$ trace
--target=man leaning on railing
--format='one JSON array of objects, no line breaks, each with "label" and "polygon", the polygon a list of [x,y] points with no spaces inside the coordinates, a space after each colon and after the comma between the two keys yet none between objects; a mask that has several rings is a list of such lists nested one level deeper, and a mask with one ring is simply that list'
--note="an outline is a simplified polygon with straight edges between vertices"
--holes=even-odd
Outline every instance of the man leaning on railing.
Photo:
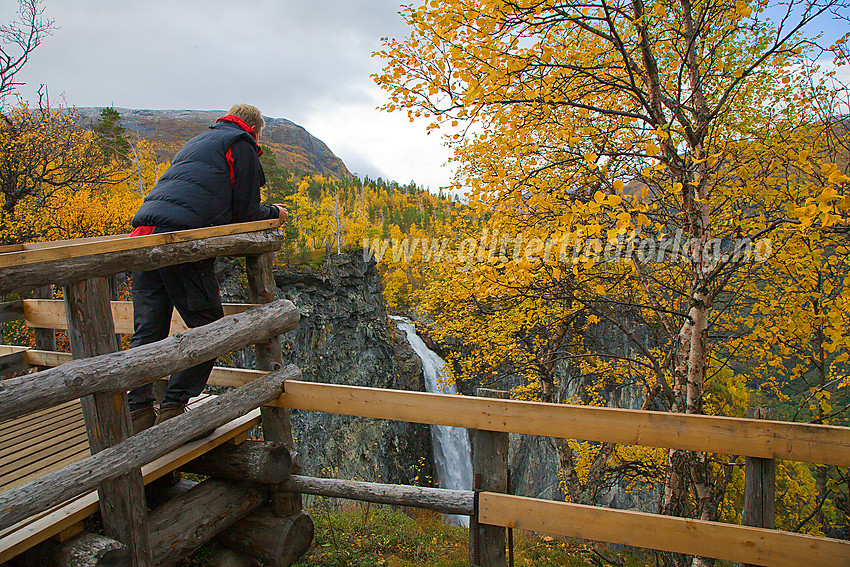
[{"label": "man leaning on railing", "polygon": [[[260,188],[266,180],[259,158],[262,152],[258,144],[264,120],[259,110],[252,105],[236,105],[205,132],[189,140],[175,156],[170,166],[147,197],[134,217],[132,235],[141,235],[276,218],[285,223],[288,216],[287,208],[280,204],[268,206],[260,204]],[[186,325],[191,328],[207,324],[223,317],[221,299],[213,268],[214,258],[171,266],[150,271],[133,272],[132,287],[134,314],[134,334],[130,346],[137,346],[161,340],[168,336],[173,307],[177,309]],[[128,394],[134,433],[183,413],[190,398],[201,394],[215,362],[211,360],[171,375],[158,412],[154,408],[153,384],[149,383],[134,389]]]}]

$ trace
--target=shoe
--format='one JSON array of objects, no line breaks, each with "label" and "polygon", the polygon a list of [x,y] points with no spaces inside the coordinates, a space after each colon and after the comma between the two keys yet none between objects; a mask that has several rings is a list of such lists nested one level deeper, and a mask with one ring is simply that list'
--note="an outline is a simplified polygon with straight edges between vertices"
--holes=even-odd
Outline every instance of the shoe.
[{"label": "shoe", "polygon": [[[167,420],[182,414],[187,411],[187,407],[185,403],[175,402],[164,402],[160,404],[159,412],[157,416],[155,424],[159,424]],[[191,439],[190,442],[198,441],[210,435],[215,429],[210,429]]]},{"label": "shoe", "polygon": [[157,420],[157,416],[153,404],[151,403],[146,406],[137,409],[130,412],[132,424],[132,430],[134,435],[153,426]]},{"label": "shoe", "polygon": [[167,420],[182,414],[186,411],[186,404],[178,402],[164,402],[160,404],[159,411],[154,424],[157,425]]},{"label": "shoe", "polygon": [[[164,402],[160,404],[159,411],[156,418],[155,426],[167,420],[180,415],[186,411],[186,404],[175,402]],[[151,487],[156,488],[160,488],[174,486],[183,478],[179,471],[175,470],[167,473],[151,483]]]}]

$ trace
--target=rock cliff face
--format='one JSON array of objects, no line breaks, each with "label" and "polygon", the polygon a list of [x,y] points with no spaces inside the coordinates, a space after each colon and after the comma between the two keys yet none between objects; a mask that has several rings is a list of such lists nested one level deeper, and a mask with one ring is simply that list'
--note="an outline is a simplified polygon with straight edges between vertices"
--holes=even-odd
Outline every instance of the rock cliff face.
[{"label": "rock cliff face", "polygon": [[[357,254],[333,256],[318,271],[276,271],[275,278],[279,296],[292,300],[302,314],[300,326],[282,338],[285,360],[300,367],[304,380],[371,387],[425,391],[421,361],[409,345],[402,331],[388,323],[380,276],[372,262],[367,263]],[[435,479],[429,426],[293,410],[292,417],[297,450],[302,454],[305,474],[330,477],[407,484],[423,484],[423,479]],[[557,450],[551,438],[510,435],[511,492],[515,494],[563,501],[564,496],[559,487]],[[634,491],[614,486],[599,492],[597,503],[610,507],[657,511],[657,490]],[[234,260],[220,259],[216,267],[225,301],[247,301],[244,285],[244,269]],[[587,379],[563,361],[557,366],[562,399],[581,394]],[[643,399],[640,388],[633,385],[608,392],[609,406],[638,408]],[[628,355],[629,345],[609,329],[597,326],[586,340],[604,341],[613,349]],[[255,363],[249,348],[233,355],[232,362],[238,367],[253,368]],[[459,344],[433,344],[432,348],[442,355]],[[473,385],[465,384],[464,393],[474,394]]]},{"label": "rock cliff face", "polygon": [[[381,278],[373,262],[366,263],[358,253],[331,257],[319,271],[276,271],[275,280],[280,297],[289,299],[298,307],[302,317],[299,327],[281,338],[285,361],[298,365],[305,381],[310,381],[381,388],[424,391],[421,362],[400,331],[389,325],[383,299]],[[291,411],[296,447],[303,459],[304,474],[349,479],[406,484],[422,483],[422,479],[434,478],[429,426],[312,412]],[[246,301],[245,291],[240,282],[243,271],[230,260],[218,264],[217,269],[225,301]],[[252,355],[245,350],[234,356],[237,366],[253,367]]]}]

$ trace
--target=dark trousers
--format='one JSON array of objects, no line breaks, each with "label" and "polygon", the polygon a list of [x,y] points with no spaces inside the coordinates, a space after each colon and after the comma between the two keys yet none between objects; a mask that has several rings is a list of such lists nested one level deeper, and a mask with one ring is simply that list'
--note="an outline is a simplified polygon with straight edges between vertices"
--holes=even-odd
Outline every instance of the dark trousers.
[{"label": "dark trousers", "polygon": [[[134,311],[134,334],[129,346],[134,347],[162,340],[168,336],[173,308],[177,310],[189,328],[205,325],[224,317],[219,291],[213,268],[214,258],[198,262],[175,265],[151,271],[133,272],[132,291]],[[169,379],[163,402],[175,402],[186,403],[190,398],[199,395],[206,384],[215,361],[215,359],[172,374]],[[142,407],[154,401],[153,384],[149,383],[131,390],[128,397],[131,411]]]}]

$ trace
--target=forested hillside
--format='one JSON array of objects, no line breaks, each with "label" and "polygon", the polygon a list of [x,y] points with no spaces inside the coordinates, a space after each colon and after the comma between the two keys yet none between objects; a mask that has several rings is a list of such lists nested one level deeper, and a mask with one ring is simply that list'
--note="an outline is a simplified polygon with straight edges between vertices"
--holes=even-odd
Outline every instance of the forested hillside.
[{"label": "forested hillside", "polygon": [[265,196],[267,202],[284,202],[290,211],[290,220],[283,228],[288,238],[278,258],[283,263],[315,263],[329,253],[364,249],[367,254],[376,241],[385,248],[392,242],[396,251],[385,256],[385,261],[379,264],[385,279],[385,294],[390,308],[411,308],[411,293],[423,285],[420,272],[411,254],[398,255],[398,247],[420,239],[435,239],[449,230],[452,214],[461,205],[441,192],[435,195],[412,183],[405,185],[381,179],[350,177],[338,179],[290,171],[278,165],[272,152],[265,152],[261,158],[267,177]]},{"label": "forested hillside", "polygon": [[105,112],[98,130],[92,131],[81,127],[73,110],[62,107],[39,106],[34,108],[20,102],[4,109],[0,132],[0,184],[3,202],[0,208],[0,243],[7,244],[47,240],[55,240],[124,233],[130,231],[130,221],[144,194],[150,190],[167,165],[158,158],[152,146],[144,140],[137,140],[131,144],[125,139],[116,114]]},{"label": "forested hillside", "polygon": [[[92,109],[30,108],[21,104],[9,110],[0,141],[3,158],[0,167],[4,199],[0,214],[0,243],[5,244],[127,233],[132,229],[130,221],[145,195],[152,189],[179,146],[222,114],[217,112],[141,111],[105,108],[92,115]],[[320,142],[284,119],[270,119],[262,140],[263,154],[261,159],[268,181],[263,190],[264,203],[283,202],[290,209],[290,221],[283,227],[288,239],[277,260],[282,263],[319,264],[327,254],[362,247],[364,239],[402,239],[402,235],[432,237],[443,231],[456,203],[444,194],[431,194],[413,183],[402,185],[394,181],[356,177]],[[388,284],[388,296],[393,307],[408,307],[414,273],[399,260],[382,265]]]},{"label": "forested hillside", "polygon": [[[114,108],[120,117],[120,124],[124,129],[128,140],[146,140],[152,144],[159,159],[167,162],[188,139],[202,132],[218,118],[224,115],[226,111],[162,110]],[[266,117],[266,125],[263,130],[263,143],[274,152],[277,162],[289,170],[315,173],[339,179],[351,176],[343,161],[333,154],[326,145],[303,128],[284,118]],[[100,118],[102,109],[88,107],[74,109],[84,126],[90,127],[96,124]]]}]

